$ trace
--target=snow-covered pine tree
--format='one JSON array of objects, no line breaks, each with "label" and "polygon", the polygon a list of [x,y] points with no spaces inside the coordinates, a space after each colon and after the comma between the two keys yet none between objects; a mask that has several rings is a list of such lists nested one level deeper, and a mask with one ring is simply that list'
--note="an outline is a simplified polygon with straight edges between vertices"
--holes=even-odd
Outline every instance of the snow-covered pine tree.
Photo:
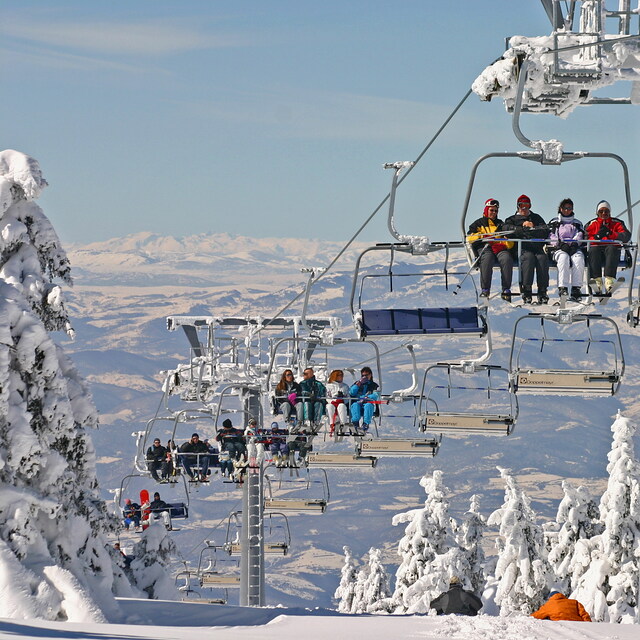
[{"label": "snow-covered pine tree", "polygon": [[431,477],[425,475],[419,482],[427,496],[423,508],[408,511],[394,516],[392,522],[394,526],[408,522],[403,537],[399,542],[398,553],[403,559],[396,573],[396,585],[392,600],[397,613],[424,613],[428,610],[430,602],[429,595],[435,590],[434,598],[441,590],[445,580],[448,585],[448,570],[446,578],[431,574],[427,575],[430,563],[440,554],[446,553],[453,544],[453,537],[446,496],[447,489],[443,486],[442,472],[436,469]]},{"label": "snow-covered pine tree", "polygon": [[390,598],[391,594],[389,586],[389,581],[387,573],[382,562],[382,555],[381,550],[372,547],[369,551],[369,571],[364,586],[364,590],[363,599],[366,605],[366,613],[391,612],[393,607]]},{"label": "snow-covered pine tree", "polygon": [[170,564],[171,554],[175,554],[177,550],[175,543],[160,520],[156,520],[152,518],[148,527],[138,543],[134,546],[133,553],[134,559],[130,565],[130,571],[133,577],[134,584],[152,599],[174,600],[179,598],[179,594],[168,569]]},{"label": "snow-covered pine tree", "polygon": [[345,613],[350,613],[351,611],[354,595],[357,570],[351,550],[349,546],[343,546],[345,557],[344,564],[341,571],[341,578],[340,583],[334,594],[334,599],[338,600],[338,611]]},{"label": "snow-covered pine tree", "polygon": [[51,282],[55,277],[70,283],[68,260],[51,225],[34,201],[46,183],[35,160],[15,151],[0,152],[0,593],[0,617],[39,618],[76,621],[99,621],[118,612],[112,591],[119,588],[122,595],[135,595],[124,578],[105,536],[115,527],[97,493],[94,450],[86,429],[97,427],[97,414],[89,393],[69,359],[48,334],[48,330],[64,328],[70,330],[59,286]]},{"label": "snow-covered pine tree", "polygon": [[357,613],[366,613],[367,604],[365,600],[365,586],[367,578],[367,571],[364,567],[359,570],[357,576],[354,586],[354,591],[350,613],[356,614]]},{"label": "snow-covered pine tree", "polygon": [[470,589],[479,596],[484,591],[485,583],[484,567],[485,563],[485,556],[482,547],[483,534],[486,527],[486,519],[479,513],[479,496],[473,495],[470,500],[470,508],[464,515],[461,523],[455,533],[456,541],[465,554],[469,565],[469,571],[467,578],[470,584]]},{"label": "snow-covered pine tree", "polygon": [[581,601],[594,620],[606,622],[640,623],[639,588],[640,578],[640,464],[635,455],[633,437],[636,431],[636,425],[618,413],[612,426],[613,438],[607,469],[609,476],[607,487],[600,501],[600,515],[604,528],[602,533],[589,541],[589,545],[576,550],[573,563],[580,562],[587,569],[580,578],[572,595]]},{"label": "snow-covered pine tree", "polygon": [[567,480],[563,480],[562,485],[564,496],[559,505],[555,524],[556,532],[551,543],[548,558],[550,564],[554,572],[556,587],[564,593],[572,593],[575,582],[581,573],[580,566],[573,563],[576,547],[579,540],[591,538],[601,532],[598,507],[584,486],[574,487]]},{"label": "snow-covered pine tree", "polygon": [[34,201],[48,184],[43,178],[37,161],[24,154],[11,150],[0,151],[0,225],[2,232],[0,243],[0,278],[6,283],[14,286],[49,331],[62,329],[72,333],[65,307],[61,287],[53,281],[58,279],[67,284],[71,285],[70,266],[68,259],[50,222],[40,207]]},{"label": "snow-covered pine tree", "polygon": [[536,516],[530,505],[530,500],[520,488],[508,469],[497,467],[506,484],[504,504],[489,516],[487,523],[490,526],[499,526],[499,535],[497,540],[498,556],[495,568],[495,574],[489,581],[497,584],[495,603],[500,606],[500,615],[505,616],[515,613],[529,615],[543,604],[552,575],[551,569],[546,559],[542,527],[535,523]]}]

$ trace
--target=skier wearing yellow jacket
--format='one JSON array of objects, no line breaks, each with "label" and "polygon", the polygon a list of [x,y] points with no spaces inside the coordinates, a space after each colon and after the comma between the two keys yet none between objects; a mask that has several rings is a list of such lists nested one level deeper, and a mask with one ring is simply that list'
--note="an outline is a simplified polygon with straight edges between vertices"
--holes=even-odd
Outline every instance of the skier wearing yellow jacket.
[{"label": "skier wearing yellow jacket", "polygon": [[511,287],[513,271],[513,257],[510,250],[515,244],[495,237],[502,229],[503,222],[498,217],[499,201],[490,197],[485,203],[482,217],[470,224],[466,239],[478,257],[478,263],[480,271],[481,297],[488,298],[490,294],[493,267],[497,264],[501,271],[502,299],[511,302]]}]

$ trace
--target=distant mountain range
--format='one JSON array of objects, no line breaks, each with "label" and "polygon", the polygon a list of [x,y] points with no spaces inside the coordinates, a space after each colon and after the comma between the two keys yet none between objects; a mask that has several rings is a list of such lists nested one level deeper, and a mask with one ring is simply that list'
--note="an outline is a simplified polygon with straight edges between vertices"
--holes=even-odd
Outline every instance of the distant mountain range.
[{"label": "distant mountain range", "polygon": [[[231,275],[238,277],[249,277],[259,282],[269,282],[272,277],[299,275],[300,269],[326,265],[342,247],[342,243],[291,238],[256,238],[226,234],[202,234],[178,238],[145,232],[86,245],[71,245],[67,248],[76,278],[82,285],[112,282],[117,276],[118,284],[133,286],[156,286],[169,284],[180,286],[219,286]],[[341,259],[346,264],[353,264],[354,255],[366,245],[355,242]]]}]

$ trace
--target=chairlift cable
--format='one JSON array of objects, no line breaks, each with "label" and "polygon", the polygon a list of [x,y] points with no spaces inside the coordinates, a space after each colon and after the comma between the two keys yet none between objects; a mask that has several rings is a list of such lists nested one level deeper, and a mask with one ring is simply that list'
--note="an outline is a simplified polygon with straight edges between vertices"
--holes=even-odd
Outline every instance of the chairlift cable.
[{"label": "chairlift cable", "polygon": [[[222,523],[228,520],[230,514],[226,514],[215,526],[207,530],[209,534],[213,532],[219,528]],[[189,556],[199,547],[201,543],[206,541],[207,538],[205,537],[190,550],[187,553]],[[236,502],[230,510],[229,513],[233,513],[240,504],[242,502],[242,498]]]},{"label": "chairlift cable", "polygon": [[[391,193],[389,192],[344,246],[333,259],[326,268],[313,279],[311,286],[318,282],[336,263],[361,233],[373,218],[382,208],[390,198]],[[432,145],[472,93],[472,89],[469,89],[424,148],[417,157],[412,166],[409,166],[402,176],[398,179],[397,186],[398,188],[404,180],[427,152]],[[279,317],[304,295],[305,291],[303,291],[298,294],[280,310],[276,313],[274,317]],[[267,321],[262,327],[269,326],[271,321]]]},{"label": "chairlift cable", "polygon": [[[402,344],[392,348],[379,354],[380,358],[393,352],[402,349],[406,348],[406,344]],[[357,368],[365,365],[376,360],[375,356],[366,359],[360,362],[349,368],[357,369]]]}]

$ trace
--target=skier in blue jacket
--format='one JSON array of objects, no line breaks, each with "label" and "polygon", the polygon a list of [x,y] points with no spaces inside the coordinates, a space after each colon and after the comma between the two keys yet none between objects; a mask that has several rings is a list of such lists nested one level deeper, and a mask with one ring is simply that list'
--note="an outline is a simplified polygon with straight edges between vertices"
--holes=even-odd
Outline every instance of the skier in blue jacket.
[{"label": "skier in blue jacket", "polygon": [[361,429],[364,433],[367,431],[374,415],[375,411],[375,404],[371,401],[377,401],[381,397],[377,391],[379,385],[373,381],[373,375],[370,367],[363,367],[361,370],[361,379],[351,386],[349,391],[352,399],[350,412],[353,425],[359,432],[360,428],[360,421],[362,418],[363,422]]}]

